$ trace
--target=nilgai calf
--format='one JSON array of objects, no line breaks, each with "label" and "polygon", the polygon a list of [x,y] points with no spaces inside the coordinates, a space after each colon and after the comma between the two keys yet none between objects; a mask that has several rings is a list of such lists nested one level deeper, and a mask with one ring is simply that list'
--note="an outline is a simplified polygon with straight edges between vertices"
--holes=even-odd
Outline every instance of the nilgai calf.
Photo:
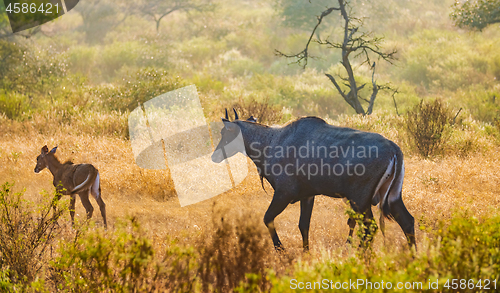
[{"label": "nilgai calf", "polygon": [[72,223],[74,226],[75,203],[77,193],[86,210],[87,215],[87,219],[91,219],[94,209],[89,200],[89,193],[92,194],[99,206],[105,227],[107,227],[105,203],[102,199],[101,193],[99,172],[92,164],[74,164],[70,161],[62,163],[55,157],[56,147],[49,151],[46,145],[41,149],[41,153],[37,158],[37,163],[34,172],[38,173],[47,167],[54,177],[53,184],[58,192],[65,195],[71,195],[70,208],[70,212]]}]

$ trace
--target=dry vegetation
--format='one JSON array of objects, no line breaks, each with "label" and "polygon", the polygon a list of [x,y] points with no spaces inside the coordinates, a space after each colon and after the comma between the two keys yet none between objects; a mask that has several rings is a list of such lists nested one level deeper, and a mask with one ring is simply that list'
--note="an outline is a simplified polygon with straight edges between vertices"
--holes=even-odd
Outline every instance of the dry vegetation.
[{"label": "dry vegetation", "polygon": [[[165,171],[144,170],[135,165],[129,140],[112,134],[112,128],[108,129],[108,135],[92,136],[92,128],[86,128],[83,123],[72,130],[49,123],[44,126],[51,130],[46,134],[33,123],[9,122],[3,119],[0,143],[0,176],[3,182],[15,182],[14,190],[21,191],[24,187],[26,199],[36,202],[42,202],[41,190],[52,191],[52,175],[47,171],[34,174],[35,159],[43,145],[58,146],[58,156],[61,160],[72,159],[75,163],[86,162],[94,164],[100,171],[102,179],[102,193],[107,205],[109,231],[103,232],[99,229],[89,233],[98,239],[123,239],[112,233],[123,233],[127,217],[133,219],[126,231],[140,226],[137,239],[144,239],[151,255],[148,259],[149,273],[141,273],[140,284],[118,283],[112,286],[96,281],[94,289],[116,291],[119,285],[126,291],[142,290],[161,291],[165,288],[183,291],[229,291],[240,285],[249,292],[270,289],[271,281],[278,284],[280,276],[294,274],[292,268],[300,271],[301,265],[327,261],[341,262],[350,260],[355,250],[346,247],[345,242],[348,232],[346,206],[343,201],[320,196],[317,200],[312,217],[310,240],[312,248],[311,254],[302,254],[301,237],[298,229],[299,205],[291,205],[276,219],[276,227],[287,249],[286,254],[278,255],[274,251],[262,219],[272,197],[272,186],[265,184],[266,192],[262,190],[255,167],[251,165],[249,175],[239,186],[225,193],[200,203],[180,208],[172,182]],[[422,160],[405,140],[403,127],[390,127],[404,122],[401,117],[391,116],[353,117],[345,116],[332,123],[377,131],[398,142],[406,153],[406,172],[403,196],[406,205],[417,221],[416,236],[420,255],[427,255],[429,243],[435,238],[442,222],[449,223],[457,211],[465,210],[476,217],[489,217],[497,213],[500,205],[500,160],[495,135],[487,136],[481,133],[482,128],[472,121],[462,123],[454,129],[453,140],[449,140],[441,156]],[[409,253],[403,233],[394,221],[386,225],[386,239],[377,233],[373,246],[373,254],[383,257]],[[79,291],[78,283],[64,283],[60,272],[72,272],[71,276],[79,274],[79,266],[64,265],[64,259],[58,262],[58,271],[44,266],[37,276],[46,282],[42,287],[51,288],[58,286]],[[42,256],[47,260],[57,258],[60,247],[68,247],[78,234],[69,227],[68,214],[58,221],[63,225],[50,253]],[[470,135],[464,128],[478,136],[464,155],[456,150],[463,145],[455,141],[467,140]],[[80,203],[76,205],[77,220],[83,223],[85,212]],[[118,258],[110,271],[119,270],[123,259]],[[103,220],[95,212],[93,220],[99,228]],[[86,236],[80,236],[85,240],[79,251],[85,250]],[[191,287],[183,287],[186,282],[193,282]],[[190,256],[198,262],[190,265]],[[155,275],[154,267],[160,268]]]},{"label": "dry vegetation", "polygon": [[[399,90],[397,95],[380,91],[372,116],[356,116],[324,75],[337,73],[341,59],[339,51],[312,49],[317,56],[304,71],[273,54],[275,49],[292,53],[301,49],[317,16],[324,8],[323,1],[260,1],[222,0],[206,11],[174,12],[163,19],[159,32],[150,16],[141,13],[128,15],[128,0],[81,1],[73,11],[43,27],[43,33],[27,38],[15,36],[0,39],[0,183],[15,183],[11,192],[0,189],[0,195],[11,200],[0,212],[0,269],[0,292],[18,291],[41,292],[205,292],[210,291],[227,292],[290,291],[290,278],[315,281],[325,278],[341,281],[356,278],[375,280],[408,281],[451,278],[500,279],[500,181],[500,101],[500,58],[498,25],[473,34],[454,27],[447,16],[454,1],[417,1],[395,0],[378,1],[350,0],[355,13],[365,20],[365,29],[386,37],[385,49],[397,48],[399,61],[394,66],[377,61],[376,80],[381,84],[387,82]],[[315,115],[326,119],[329,123],[382,134],[402,147],[406,166],[403,201],[416,220],[417,253],[410,252],[400,227],[394,222],[386,222],[386,238],[377,232],[372,248],[363,253],[345,245],[348,231],[345,202],[319,195],[313,211],[310,234],[311,253],[304,255],[298,224],[300,205],[291,205],[274,221],[287,252],[276,254],[262,220],[272,198],[272,188],[266,181],[263,191],[255,167],[250,164],[247,178],[233,189],[208,200],[181,208],[169,171],[141,169],[135,164],[127,124],[128,114],[140,104],[168,91],[192,84],[196,85],[207,122],[220,121],[224,108],[237,108],[242,119],[252,115],[266,124],[281,124],[300,116]],[[71,228],[67,209],[54,225],[50,215],[40,216],[50,203],[54,188],[49,171],[34,174],[35,158],[46,143],[51,148],[58,145],[57,156],[62,160],[93,164],[100,170],[102,193],[107,206],[108,230],[104,232],[98,211],[88,226],[82,204],[76,203],[77,230]],[[358,60],[355,65],[358,84],[371,83],[372,71]],[[97,2],[95,18],[84,20],[80,8]],[[334,17],[320,36],[341,36]],[[0,0],[0,34],[9,23]],[[17,212],[15,222],[4,216],[11,210]],[[49,227],[54,234],[38,233],[40,227]],[[360,90],[367,97],[369,86]],[[62,207],[70,200],[65,196]],[[460,115],[450,120],[462,108]]]}]

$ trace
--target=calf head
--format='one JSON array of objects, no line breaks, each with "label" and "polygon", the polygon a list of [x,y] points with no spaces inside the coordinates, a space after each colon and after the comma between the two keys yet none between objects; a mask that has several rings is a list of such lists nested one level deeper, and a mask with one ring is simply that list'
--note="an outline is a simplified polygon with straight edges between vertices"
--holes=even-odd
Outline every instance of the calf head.
[{"label": "calf head", "polygon": [[38,173],[44,169],[48,166],[47,157],[50,154],[54,155],[56,151],[57,147],[58,146],[55,147],[49,152],[47,145],[45,145],[41,150],[41,154],[37,156],[37,162],[36,166],[34,170],[35,173]]}]

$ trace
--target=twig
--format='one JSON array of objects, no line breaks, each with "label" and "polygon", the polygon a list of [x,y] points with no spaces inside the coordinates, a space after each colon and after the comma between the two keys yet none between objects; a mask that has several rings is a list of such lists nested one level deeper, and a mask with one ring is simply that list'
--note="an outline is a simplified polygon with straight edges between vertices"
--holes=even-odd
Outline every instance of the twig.
[{"label": "twig", "polygon": [[396,113],[399,117],[401,115],[399,114],[397,104],[395,98],[395,94],[399,92],[398,91],[397,88],[392,95],[392,98],[395,106],[396,112]]},{"label": "twig", "polygon": [[453,119],[452,124],[453,126],[455,123],[456,119],[461,111],[462,111],[462,108],[460,108],[457,113]]}]

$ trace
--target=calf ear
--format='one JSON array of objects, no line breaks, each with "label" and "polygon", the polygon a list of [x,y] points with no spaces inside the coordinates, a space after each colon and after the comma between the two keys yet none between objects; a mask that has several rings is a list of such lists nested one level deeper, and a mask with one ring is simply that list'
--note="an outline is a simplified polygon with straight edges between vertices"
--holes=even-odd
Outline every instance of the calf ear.
[{"label": "calf ear", "polygon": [[48,148],[46,144],[43,148],[42,146],[41,153],[43,155],[44,155],[48,153]]},{"label": "calf ear", "polygon": [[55,154],[58,146],[57,146],[53,148],[50,152],[50,153]]}]

